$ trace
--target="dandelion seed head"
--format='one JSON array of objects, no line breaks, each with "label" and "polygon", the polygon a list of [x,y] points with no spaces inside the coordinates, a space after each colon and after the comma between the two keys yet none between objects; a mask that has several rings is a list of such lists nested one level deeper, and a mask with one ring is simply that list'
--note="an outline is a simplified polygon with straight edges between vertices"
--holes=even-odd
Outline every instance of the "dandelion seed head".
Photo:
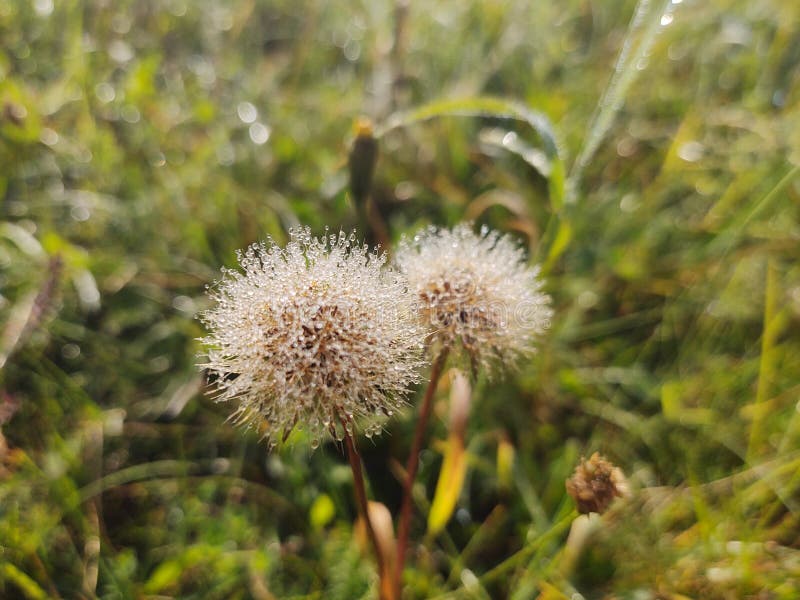
[{"label": "dandelion seed head", "polygon": [[495,363],[509,361],[534,352],[536,339],[548,327],[551,313],[549,296],[542,292],[542,282],[538,277],[539,270],[528,266],[522,249],[507,236],[484,228],[478,235],[465,223],[450,230],[431,227],[411,238],[402,239],[395,258],[398,267],[421,302],[421,313],[432,341],[449,347],[459,343],[474,364],[491,368]]},{"label": "dandelion seed head", "polygon": [[587,514],[591,512],[602,514],[606,511],[615,497],[627,497],[630,493],[627,481],[622,470],[596,452],[588,460],[582,459],[571,478],[566,481],[566,490],[576,503],[578,510],[581,514]]},{"label": "dandelion seed head", "polygon": [[[209,378],[216,400],[238,402],[232,417],[235,423],[260,429],[273,445],[286,437],[293,428],[307,428],[314,448],[328,432],[339,440],[362,417],[390,415],[400,407],[422,364],[420,349],[424,332],[415,319],[418,309],[401,276],[385,267],[386,257],[358,244],[353,233],[313,237],[307,228],[292,230],[290,242],[283,249],[272,241],[255,244],[238,255],[241,270],[223,270],[223,277],[208,291],[215,305],[200,316],[210,332],[202,341],[207,349]],[[371,436],[381,430],[372,418],[365,429]]]}]

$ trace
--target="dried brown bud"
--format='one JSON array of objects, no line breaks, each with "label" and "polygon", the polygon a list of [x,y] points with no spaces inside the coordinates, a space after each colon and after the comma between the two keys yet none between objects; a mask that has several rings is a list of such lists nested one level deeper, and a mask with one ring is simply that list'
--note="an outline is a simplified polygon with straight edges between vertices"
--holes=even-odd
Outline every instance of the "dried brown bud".
[{"label": "dried brown bud", "polygon": [[581,463],[577,466],[572,477],[566,481],[566,488],[569,495],[575,500],[579,513],[586,514],[593,512],[601,514],[605,512],[615,497],[626,497],[629,493],[628,484],[622,471],[604,458],[596,451],[588,460],[582,459]]}]

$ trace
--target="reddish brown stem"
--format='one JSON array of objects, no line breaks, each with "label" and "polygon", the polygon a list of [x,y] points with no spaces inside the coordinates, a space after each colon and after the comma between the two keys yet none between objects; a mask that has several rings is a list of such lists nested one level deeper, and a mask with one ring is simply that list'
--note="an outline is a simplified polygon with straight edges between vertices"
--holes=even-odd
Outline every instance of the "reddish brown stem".
[{"label": "reddish brown stem", "polygon": [[398,525],[397,556],[394,576],[395,594],[398,599],[402,596],[402,578],[406,557],[410,528],[412,501],[412,492],[419,464],[419,456],[431,411],[433,397],[447,358],[448,350],[445,346],[440,352],[434,362],[430,375],[430,379],[421,404],[410,453],[407,462],[405,479],[403,483],[403,490],[402,501]]},{"label": "reddish brown stem", "polygon": [[[376,558],[379,575],[382,581],[387,575],[386,563],[368,513],[368,504],[361,461],[361,459],[356,450],[354,440],[343,422],[344,432],[344,438],[347,455],[353,475],[355,493],[358,511],[365,524],[366,531]],[[390,600],[384,590],[384,585],[380,585],[380,600]]]}]

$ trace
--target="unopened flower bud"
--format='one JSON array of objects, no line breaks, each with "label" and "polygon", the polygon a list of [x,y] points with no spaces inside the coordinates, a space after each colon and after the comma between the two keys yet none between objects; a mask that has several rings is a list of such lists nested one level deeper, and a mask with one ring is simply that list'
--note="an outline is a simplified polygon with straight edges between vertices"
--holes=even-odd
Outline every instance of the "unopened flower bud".
[{"label": "unopened flower bud", "polygon": [[360,118],[355,125],[355,136],[348,159],[350,190],[355,204],[359,211],[365,210],[366,201],[371,189],[373,177],[378,156],[378,143],[374,135],[371,121],[365,118]]}]

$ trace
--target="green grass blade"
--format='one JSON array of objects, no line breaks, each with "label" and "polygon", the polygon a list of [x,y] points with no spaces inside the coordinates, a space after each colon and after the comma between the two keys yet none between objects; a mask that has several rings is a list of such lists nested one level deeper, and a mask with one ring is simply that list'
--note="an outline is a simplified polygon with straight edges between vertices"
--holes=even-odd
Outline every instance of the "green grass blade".
[{"label": "green grass blade", "polygon": [[650,54],[658,35],[663,29],[664,17],[672,13],[676,4],[671,0],[655,3],[648,0],[640,0],[635,10],[617,60],[613,75],[596,108],[589,125],[587,137],[570,173],[570,179],[568,202],[574,201],[583,171],[592,159],[610,128],[616,115],[622,106],[630,86],[642,70],[643,63]]}]

